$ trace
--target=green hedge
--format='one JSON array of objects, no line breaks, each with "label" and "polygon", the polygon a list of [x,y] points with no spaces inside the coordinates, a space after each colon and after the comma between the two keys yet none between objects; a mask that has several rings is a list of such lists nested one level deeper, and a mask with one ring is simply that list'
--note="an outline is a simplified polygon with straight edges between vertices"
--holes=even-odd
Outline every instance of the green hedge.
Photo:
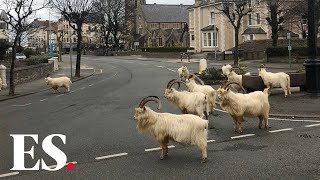
[{"label": "green hedge", "polygon": [[142,52],[188,52],[186,51],[190,48],[188,47],[147,47],[145,48],[141,48]]},{"label": "green hedge", "polygon": [[201,78],[204,80],[213,80],[217,81],[226,80],[226,79],[222,73],[222,70],[221,69],[217,69],[213,67],[212,68],[208,68],[204,71],[202,73]]},{"label": "green hedge", "polygon": [[42,63],[48,63],[48,59],[50,58],[49,55],[38,55],[36,56],[32,56],[26,60],[26,64],[29,65],[36,65]]},{"label": "green hedge", "polygon": [[[269,47],[266,49],[266,53],[268,57],[285,57],[289,55],[288,47]],[[293,47],[292,50],[292,54],[298,56],[308,56],[308,48],[306,47]],[[320,48],[319,47],[317,48],[318,52],[320,52]]]}]

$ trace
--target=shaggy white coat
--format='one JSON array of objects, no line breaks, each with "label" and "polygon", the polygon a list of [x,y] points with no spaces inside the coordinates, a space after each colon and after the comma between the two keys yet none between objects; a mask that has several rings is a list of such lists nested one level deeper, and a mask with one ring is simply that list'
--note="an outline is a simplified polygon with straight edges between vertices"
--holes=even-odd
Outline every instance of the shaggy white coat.
[{"label": "shaggy white coat", "polygon": [[208,102],[205,94],[198,92],[177,91],[176,89],[172,88],[170,89],[166,89],[164,95],[167,100],[172,104],[177,107],[185,114],[193,114],[198,116],[202,118],[208,119],[208,115],[209,109]]},{"label": "shaggy white coat", "polygon": [[47,85],[49,85],[55,90],[59,92],[58,89],[59,87],[63,87],[67,90],[65,91],[68,92],[70,91],[70,87],[72,83],[73,82],[69,79],[71,78],[66,77],[62,77],[54,78],[48,77],[46,78],[45,78]]},{"label": "shaggy white coat", "polygon": [[196,83],[194,78],[190,78],[186,83],[186,87],[187,86],[189,91],[192,92],[200,92],[206,95],[207,99],[208,97],[209,112],[213,113],[215,106],[216,108],[216,92],[211,86],[207,85],[200,85]]},{"label": "shaggy white coat", "polygon": [[259,128],[262,128],[262,120],[265,124],[265,128],[268,128],[268,120],[270,107],[268,98],[269,94],[268,95],[269,89],[265,89],[265,92],[257,91],[247,94],[235,93],[229,89],[219,88],[217,91],[218,100],[222,109],[230,114],[234,120],[235,125],[234,127],[236,132],[242,133],[242,122],[244,121],[243,117],[259,117],[260,121]]},{"label": "shaggy white coat", "polygon": [[207,145],[208,125],[208,121],[204,120],[197,116],[189,114],[183,115],[178,115],[167,113],[158,113],[154,111],[149,107],[145,106],[144,108],[135,108],[135,113],[134,117],[137,122],[137,128],[140,132],[148,134],[152,136],[160,143],[161,147],[161,154],[160,159],[162,159],[167,155],[168,151],[167,147],[169,140],[171,140],[178,143],[196,145],[202,152],[202,159],[204,162],[207,158],[207,151],[206,149]]},{"label": "shaggy white coat", "polygon": [[290,76],[287,74],[283,72],[275,73],[267,72],[265,68],[259,68],[259,75],[262,79],[264,83],[267,88],[280,87],[282,88],[285,94],[285,96],[286,98],[288,94],[291,94],[290,83]]},{"label": "shaggy white coat", "polygon": [[180,80],[184,79],[185,81],[189,76],[189,71],[187,67],[188,66],[183,66],[178,69],[178,73]]},{"label": "shaggy white coat", "polygon": [[0,79],[0,92],[2,89],[2,82],[3,84],[1,77]]}]

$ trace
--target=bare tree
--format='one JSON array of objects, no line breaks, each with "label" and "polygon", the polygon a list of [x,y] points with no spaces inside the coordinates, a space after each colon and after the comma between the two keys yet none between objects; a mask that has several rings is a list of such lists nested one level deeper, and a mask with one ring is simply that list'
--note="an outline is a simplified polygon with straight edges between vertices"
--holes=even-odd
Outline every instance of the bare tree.
[{"label": "bare tree", "polygon": [[83,35],[82,34],[82,27],[86,20],[88,20],[93,9],[93,0],[50,0],[50,4],[52,8],[56,9],[69,23],[70,27],[76,31],[77,35],[77,51],[76,70],[75,75],[76,77],[80,77],[81,54],[82,48]]},{"label": "bare tree", "polygon": [[32,23],[31,23],[27,20],[38,10],[43,8],[45,6],[42,6],[38,8],[34,8],[35,6],[34,0],[4,0],[4,6],[5,6],[4,10],[7,16],[7,18],[3,19],[2,20],[8,24],[9,24],[11,28],[12,34],[14,34],[12,44],[12,54],[11,58],[10,77],[10,84],[9,95],[13,96],[15,94],[14,73],[16,56],[16,52],[18,45],[20,45],[23,38],[23,35],[32,27]]},{"label": "bare tree", "polygon": [[230,23],[233,27],[235,32],[234,36],[235,38],[235,48],[234,61],[234,65],[237,66],[239,65],[239,32],[242,22],[243,17],[247,15],[251,12],[253,8],[253,4],[251,4],[251,0],[222,0],[222,7],[216,7],[217,10],[225,16],[227,17]]}]

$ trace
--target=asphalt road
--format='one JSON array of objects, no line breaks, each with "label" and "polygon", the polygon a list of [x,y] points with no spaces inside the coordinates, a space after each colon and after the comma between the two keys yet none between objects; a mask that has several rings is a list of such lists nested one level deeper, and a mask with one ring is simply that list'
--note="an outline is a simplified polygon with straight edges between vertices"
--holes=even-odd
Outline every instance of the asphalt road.
[{"label": "asphalt road", "polygon": [[[164,90],[168,81],[177,77],[176,69],[182,64],[173,63],[148,61],[141,59],[124,59],[112,57],[83,57],[83,63],[95,67],[96,75],[72,84],[71,93],[65,94],[56,94],[51,90],[45,91],[31,95],[6,101],[0,103],[0,177],[12,174],[16,175],[4,177],[12,179],[169,179],[296,179],[320,179],[320,158],[319,154],[320,142],[320,126],[309,127],[308,125],[320,124],[320,120],[305,121],[286,119],[270,119],[269,123],[272,128],[258,130],[258,119],[247,119],[244,125],[245,130],[243,138],[233,132],[233,122],[227,113],[217,111],[210,117],[210,127],[215,127],[209,131],[208,155],[209,161],[205,164],[201,164],[201,153],[195,147],[178,145],[173,143],[174,148],[170,149],[168,159],[159,161],[159,151],[150,149],[160,147],[151,137],[138,133],[133,116],[134,109],[142,98],[151,95],[159,96],[164,103],[161,112],[180,113],[177,109],[168,103],[163,96]],[[42,151],[41,144],[43,138],[51,134],[64,134],[67,138],[66,146],[58,140],[54,140],[55,144],[67,154],[68,162],[77,162],[74,171],[68,171],[66,168],[55,172],[38,171],[20,172],[13,172],[9,170],[13,165],[13,141],[9,134],[38,134],[40,144],[36,145],[27,139],[25,149],[30,149],[32,145],[35,146],[35,160],[25,156],[26,167],[33,167],[37,159],[43,158],[48,165],[54,165],[55,161]],[[197,64],[189,64],[190,70],[197,71]],[[151,102],[150,107],[156,107]],[[101,157],[101,161],[95,159]]]}]

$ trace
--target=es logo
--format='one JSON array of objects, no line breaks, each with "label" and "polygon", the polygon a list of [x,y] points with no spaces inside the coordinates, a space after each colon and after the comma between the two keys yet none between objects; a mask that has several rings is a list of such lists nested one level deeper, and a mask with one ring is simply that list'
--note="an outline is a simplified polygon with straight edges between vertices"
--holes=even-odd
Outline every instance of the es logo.
[{"label": "es logo", "polygon": [[25,154],[29,154],[34,160],[34,146],[32,146],[30,150],[26,151],[24,147],[25,143],[25,139],[26,137],[31,138],[35,141],[36,144],[38,144],[38,135],[34,134],[24,134],[16,135],[12,134],[9,136],[13,137],[14,143],[13,142],[14,148],[14,161],[13,168],[9,170],[39,170],[40,168],[40,160],[41,160],[41,169],[49,171],[56,171],[61,169],[66,165],[67,161],[67,157],[65,153],[55,146],[52,142],[53,137],[59,137],[65,145],[66,143],[66,137],[65,135],[57,134],[50,135],[45,138],[42,143],[42,148],[46,154],[47,154],[53,158],[57,163],[56,167],[52,169],[50,169],[44,161],[45,160],[41,159],[37,161],[37,162],[34,167],[30,168],[25,168],[25,162],[24,164]]}]

